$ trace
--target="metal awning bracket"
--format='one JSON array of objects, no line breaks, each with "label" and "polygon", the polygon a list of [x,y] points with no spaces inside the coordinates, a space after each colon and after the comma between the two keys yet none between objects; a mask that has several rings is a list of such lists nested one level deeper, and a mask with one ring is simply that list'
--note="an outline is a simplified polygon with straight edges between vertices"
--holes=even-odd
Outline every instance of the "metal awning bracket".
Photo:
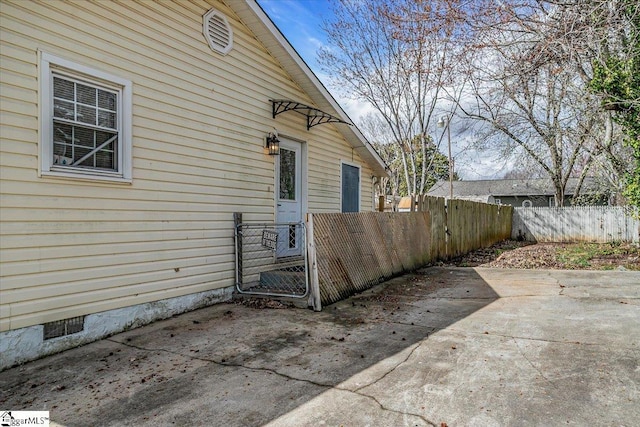
[{"label": "metal awning bracket", "polygon": [[343,123],[351,125],[351,124],[339,118],[314,107],[290,100],[277,99],[279,100],[270,100],[272,103],[272,110],[273,118],[282,113],[289,111],[293,111],[303,115],[307,118],[307,130],[317,125],[328,123]]}]

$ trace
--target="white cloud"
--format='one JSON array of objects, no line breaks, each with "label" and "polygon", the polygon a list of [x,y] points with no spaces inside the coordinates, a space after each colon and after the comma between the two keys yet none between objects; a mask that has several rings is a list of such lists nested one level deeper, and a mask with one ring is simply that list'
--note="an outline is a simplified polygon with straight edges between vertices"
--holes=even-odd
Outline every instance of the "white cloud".
[{"label": "white cloud", "polygon": [[365,102],[351,99],[338,99],[338,101],[343,108],[354,122],[356,126],[363,116],[364,116],[368,113],[374,111],[374,108],[369,104]]},{"label": "white cloud", "polygon": [[309,44],[313,46],[316,52],[320,49],[322,48],[329,47],[324,42],[317,38],[312,36],[311,36],[307,39],[309,43]]}]

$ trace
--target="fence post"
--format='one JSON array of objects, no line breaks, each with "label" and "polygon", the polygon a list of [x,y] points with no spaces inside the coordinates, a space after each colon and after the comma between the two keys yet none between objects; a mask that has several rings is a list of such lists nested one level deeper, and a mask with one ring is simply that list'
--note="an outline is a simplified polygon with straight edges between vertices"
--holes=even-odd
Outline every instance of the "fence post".
[{"label": "fence post", "polygon": [[307,237],[308,263],[311,268],[309,272],[310,288],[310,305],[313,307],[314,311],[321,311],[322,307],[319,285],[317,259],[314,239],[313,234],[313,214],[309,213],[307,215]]},{"label": "fence post", "polygon": [[378,211],[380,212],[384,212],[385,204],[385,196],[383,195],[378,197]]},{"label": "fence post", "polygon": [[452,199],[445,199],[445,204],[444,215],[445,219],[444,223],[445,233],[445,259],[451,258],[451,244],[450,223],[452,215],[450,211],[451,207],[451,203]]},{"label": "fence post", "polygon": [[236,252],[236,286],[239,291],[242,286],[242,238],[239,234],[239,226],[242,222],[242,213],[235,212],[233,213],[234,225],[234,233]]}]

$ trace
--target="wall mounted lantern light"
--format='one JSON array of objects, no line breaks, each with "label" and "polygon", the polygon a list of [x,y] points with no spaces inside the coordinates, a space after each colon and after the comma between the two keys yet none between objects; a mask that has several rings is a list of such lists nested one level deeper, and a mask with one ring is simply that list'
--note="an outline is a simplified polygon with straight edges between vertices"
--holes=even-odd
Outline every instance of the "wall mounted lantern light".
[{"label": "wall mounted lantern light", "polygon": [[278,138],[277,130],[268,134],[265,139],[265,147],[267,150],[269,155],[280,155],[280,141]]}]

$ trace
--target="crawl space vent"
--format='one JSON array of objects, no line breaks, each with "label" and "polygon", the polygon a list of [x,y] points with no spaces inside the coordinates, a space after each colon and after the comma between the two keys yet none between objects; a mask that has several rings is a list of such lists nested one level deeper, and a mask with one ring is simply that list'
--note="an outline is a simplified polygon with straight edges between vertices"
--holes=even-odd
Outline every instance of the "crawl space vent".
[{"label": "crawl space vent", "polygon": [[80,316],[78,317],[70,318],[47,323],[44,324],[43,335],[43,339],[46,340],[73,334],[84,331],[84,322],[85,316]]},{"label": "crawl space vent", "polygon": [[225,16],[215,9],[211,9],[203,16],[203,32],[211,49],[223,55],[225,55],[231,50],[233,42],[233,35],[232,30]]}]

